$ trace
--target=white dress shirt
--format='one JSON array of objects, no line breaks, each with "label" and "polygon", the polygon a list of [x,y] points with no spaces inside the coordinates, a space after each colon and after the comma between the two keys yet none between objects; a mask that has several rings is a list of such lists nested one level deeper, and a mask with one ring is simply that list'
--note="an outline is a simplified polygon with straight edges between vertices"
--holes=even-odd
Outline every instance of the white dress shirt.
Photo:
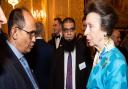
[{"label": "white dress shirt", "polygon": [[[76,89],[76,84],[75,86],[76,82],[76,78],[75,77],[76,73],[75,75],[76,65],[76,51],[75,49],[72,53],[71,51],[72,59],[72,81],[73,85],[72,83],[73,89]],[[66,83],[67,69],[67,65],[69,52],[64,52],[64,89],[66,89]]]},{"label": "white dress shirt", "polygon": [[9,46],[12,50],[13,52],[16,56],[23,67],[27,74],[35,89],[39,89],[38,86],[35,81],[33,76],[31,72],[31,69],[30,69],[28,64],[25,58],[24,59],[24,55],[20,52],[10,43],[8,42],[10,41],[6,41]]}]

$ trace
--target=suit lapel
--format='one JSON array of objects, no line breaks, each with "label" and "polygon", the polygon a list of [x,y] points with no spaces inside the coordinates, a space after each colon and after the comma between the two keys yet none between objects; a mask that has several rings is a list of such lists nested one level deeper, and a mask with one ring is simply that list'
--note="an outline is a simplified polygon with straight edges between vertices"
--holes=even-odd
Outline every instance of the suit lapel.
[{"label": "suit lapel", "polygon": [[[59,84],[60,88],[61,89],[64,87],[64,52],[63,48],[60,48],[58,52],[59,56],[58,54],[58,61],[57,59],[58,62],[57,63],[59,64],[59,68],[57,65],[57,69],[59,69],[58,72],[59,72],[58,75],[59,73],[61,77],[59,77],[60,85]],[[63,76],[63,77],[62,78],[62,76]]]},{"label": "suit lapel", "polygon": [[83,62],[82,59],[82,58],[81,54],[82,56],[80,48],[79,49],[78,45],[76,45],[76,72],[75,76],[76,80],[76,87],[77,89],[80,82],[80,75],[81,71],[79,67],[79,64]]},{"label": "suit lapel", "polygon": [[[60,62],[62,71],[60,72],[62,72],[62,76],[64,76],[64,50],[63,49],[61,55],[60,53],[61,58],[60,56],[61,60]],[[63,83],[64,85],[64,77],[62,77]]]},{"label": "suit lapel", "polygon": [[8,55],[7,56],[10,61],[16,70],[18,72],[19,72],[20,75],[18,76],[21,76],[26,82],[28,86],[29,84],[29,88],[31,84],[32,88],[33,86],[26,72],[21,64],[19,60],[16,56],[8,45],[6,45],[7,47],[6,52],[7,50]]}]

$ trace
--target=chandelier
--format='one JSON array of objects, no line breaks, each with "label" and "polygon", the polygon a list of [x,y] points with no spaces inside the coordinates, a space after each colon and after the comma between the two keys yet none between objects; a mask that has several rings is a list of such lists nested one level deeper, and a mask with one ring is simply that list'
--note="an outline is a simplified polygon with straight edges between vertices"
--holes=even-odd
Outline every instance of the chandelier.
[{"label": "chandelier", "polygon": [[8,0],[8,3],[12,5],[13,7],[14,10],[15,5],[19,3],[20,0]]},{"label": "chandelier", "polygon": [[46,18],[46,14],[45,10],[36,10],[32,11],[32,14],[36,20],[45,22]]}]

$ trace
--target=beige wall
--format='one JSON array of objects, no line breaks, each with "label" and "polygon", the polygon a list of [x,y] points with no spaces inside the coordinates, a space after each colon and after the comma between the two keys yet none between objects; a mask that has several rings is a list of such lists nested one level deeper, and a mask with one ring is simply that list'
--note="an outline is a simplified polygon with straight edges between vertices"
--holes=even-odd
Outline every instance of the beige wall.
[{"label": "beige wall", "polygon": [[48,6],[49,4],[48,9],[48,16],[49,14],[48,19],[48,30],[47,28],[49,35],[48,35],[49,37],[47,38],[50,38],[50,35],[52,31],[51,32],[53,20],[55,17],[61,17],[62,19],[66,17],[72,17],[74,18],[76,22],[77,28],[78,31],[76,32],[81,32],[82,27],[81,23],[82,25],[82,20],[81,22],[83,15],[84,1],[85,0],[48,0]]},{"label": "beige wall", "polygon": [[[44,38],[47,42],[51,37],[52,29],[53,19],[56,17],[61,17],[62,19],[66,17],[73,17],[75,19],[77,28],[78,31],[76,32],[81,32],[82,27],[81,23],[82,25],[81,19],[82,21],[83,14],[84,0],[20,0],[20,3],[14,7],[18,7],[23,6],[29,9],[30,11],[36,9],[43,9],[45,10],[47,15],[46,19],[43,23],[45,24],[45,34]],[[11,5],[7,3],[7,0],[3,0],[1,1],[2,7],[3,9],[7,17],[8,17],[11,10],[13,9]],[[5,33],[7,30],[7,29],[5,25],[4,28],[5,30],[6,28]]]}]

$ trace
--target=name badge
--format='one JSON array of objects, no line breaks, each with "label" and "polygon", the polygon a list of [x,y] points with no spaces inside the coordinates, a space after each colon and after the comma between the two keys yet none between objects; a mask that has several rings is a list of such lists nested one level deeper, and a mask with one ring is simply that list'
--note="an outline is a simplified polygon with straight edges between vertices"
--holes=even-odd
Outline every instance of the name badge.
[{"label": "name badge", "polygon": [[79,69],[81,70],[85,68],[86,68],[86,63],[84,62],[80,64],[79,65]]}]

